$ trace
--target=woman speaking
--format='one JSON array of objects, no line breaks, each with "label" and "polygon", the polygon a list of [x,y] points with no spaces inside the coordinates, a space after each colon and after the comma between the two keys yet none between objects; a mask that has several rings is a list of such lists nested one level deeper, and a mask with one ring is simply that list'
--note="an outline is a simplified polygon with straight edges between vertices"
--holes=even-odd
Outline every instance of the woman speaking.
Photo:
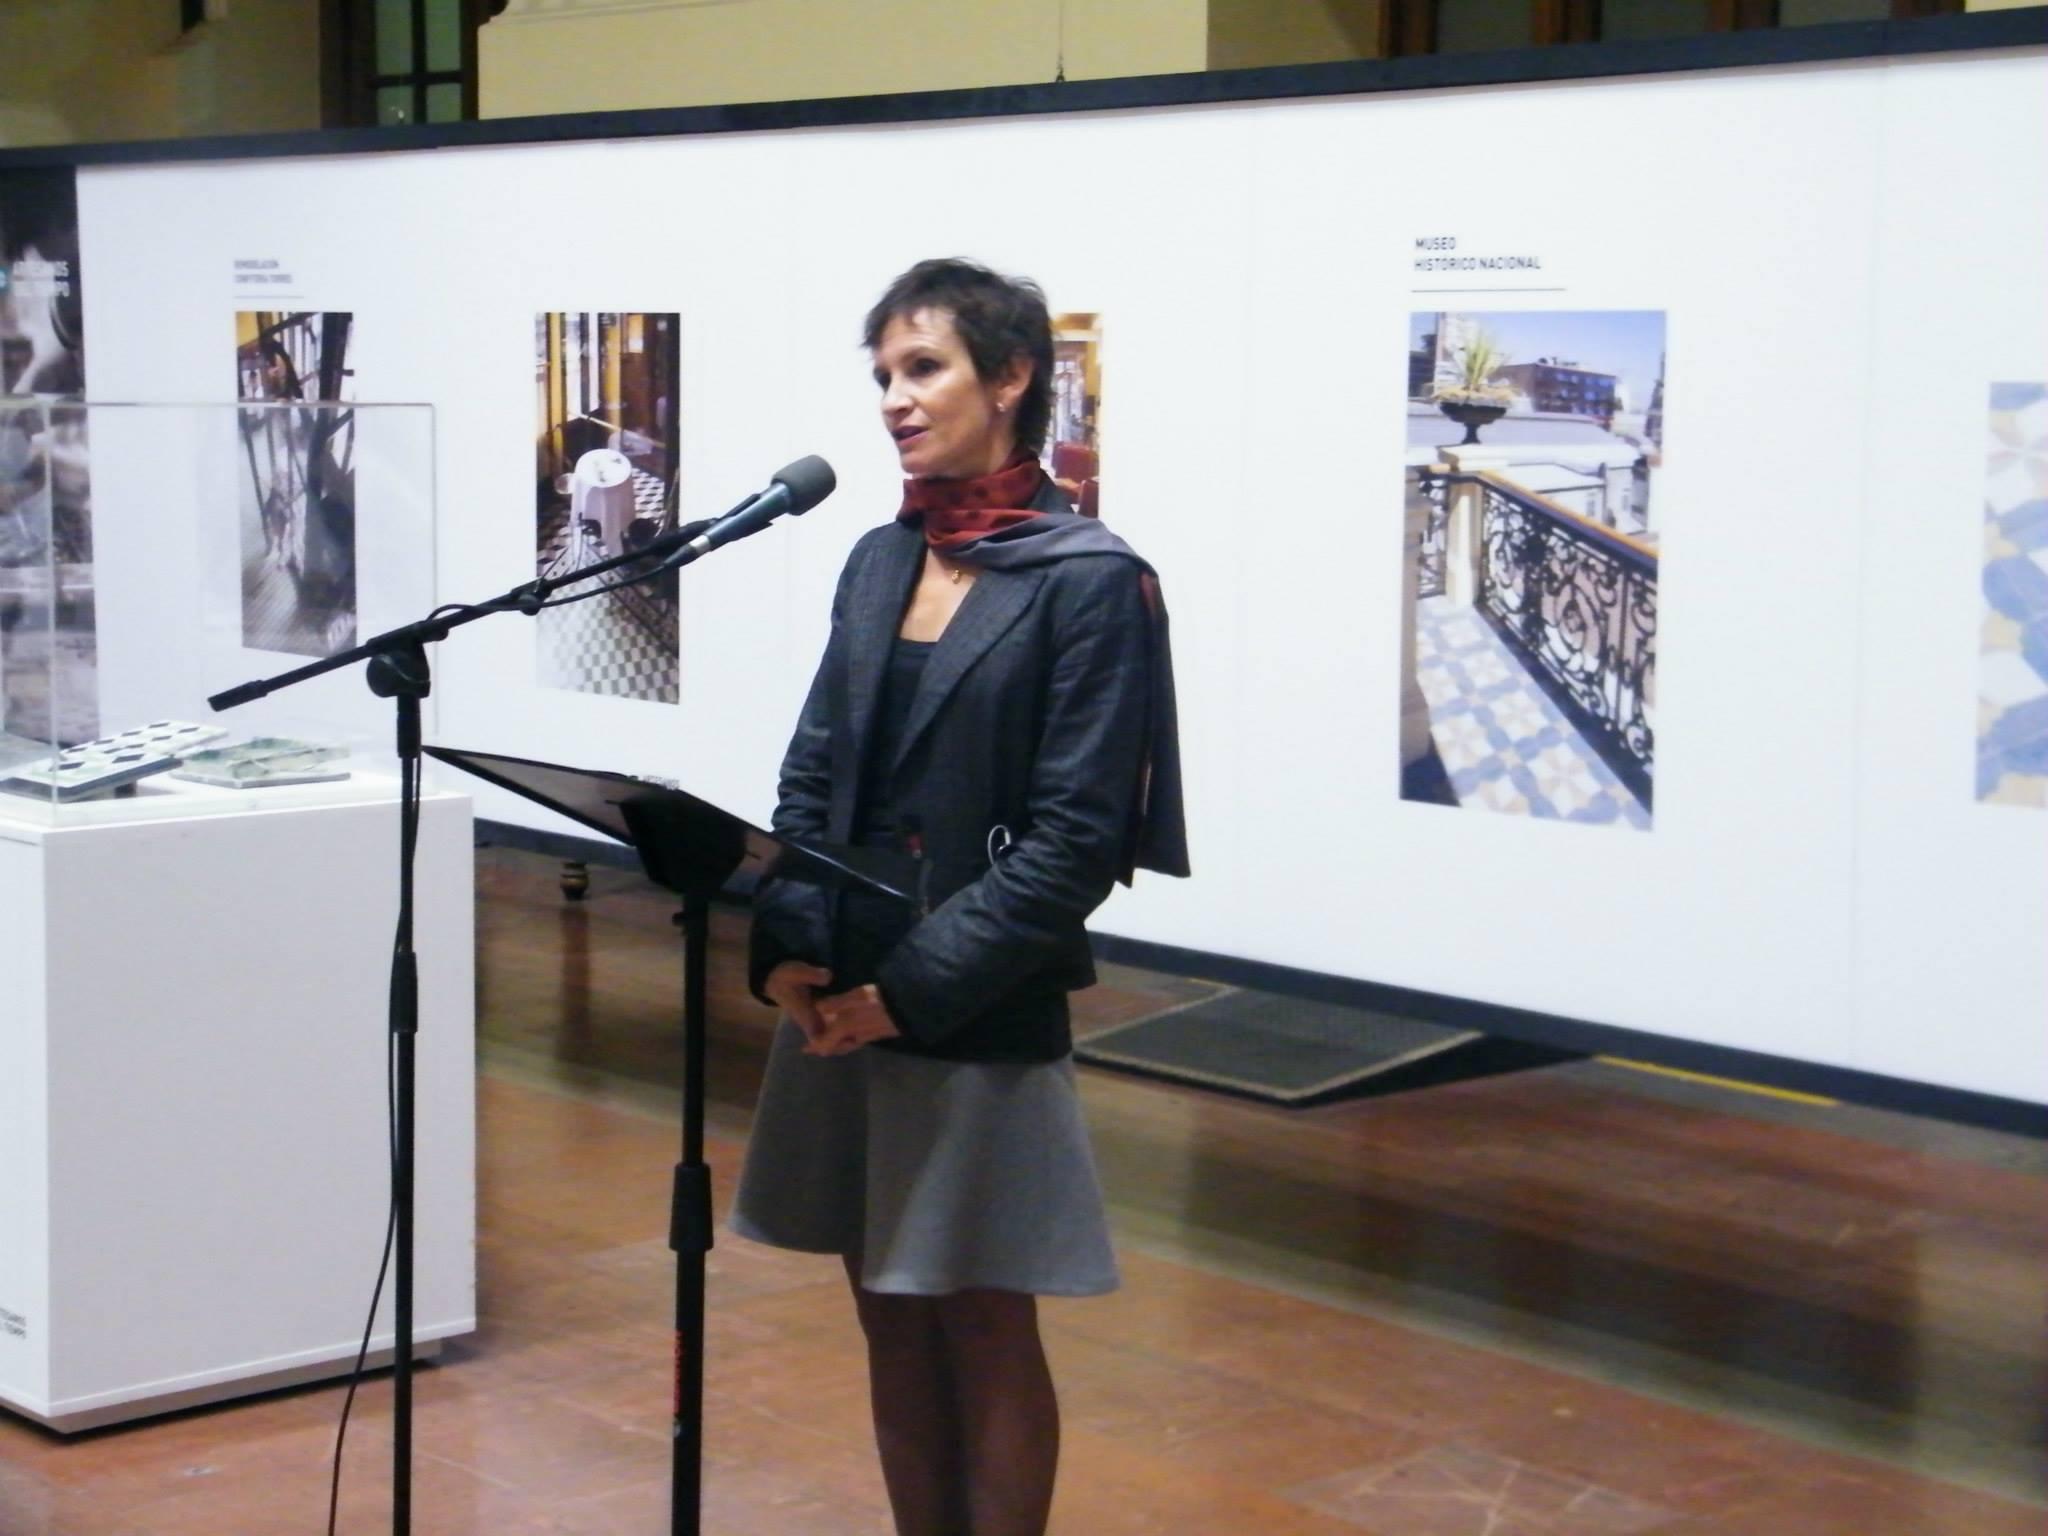
[{"label": "woman speaking", "polygon": [[753,990],[782,1010],[731,1225],[744,1236],[782,1247],[842,1255],[867,1343],[877,1447],[901,1536],[1035,1536],[1046,1529],[1058,1452],[1058,1406],[1038,1331],[1035,1297],[1100,1295],[1118,1281],[1072,1068],[1067,993],[1095,981],[1084,920],[1134,867],[1188,873],[1165,615],[1152,569],[1100,523],[1074,514],[1036,461],[1051,411],[1052,339],[1038,288],[960,260],[924,261],[897,278],[868,315],[864,332],[886,427],[906,478],[901,512],[857,542],[837,585],[829,640],[782,765],[774,829],[787,835],[897,850],[919,862],[917,907],[772,881],[758,895],[749,957]]}]

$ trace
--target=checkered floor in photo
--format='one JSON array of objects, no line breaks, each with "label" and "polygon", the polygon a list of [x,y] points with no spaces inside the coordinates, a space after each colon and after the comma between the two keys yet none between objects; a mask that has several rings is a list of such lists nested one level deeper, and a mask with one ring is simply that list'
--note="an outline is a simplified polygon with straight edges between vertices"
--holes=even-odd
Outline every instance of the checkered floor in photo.
[{"label": "checkered floor in photo", "polygon": [[308,657],[325,657],[356,643],[356,621],[352,605],[323,605],[303,600],[291,573],[268,554],[259,550],[245,557],[242,576],[243,606],[243,642],[246,647]]},{"label": "checkered floor in photo", "polygon": [[1433,738],[1460,805],[1545,818],[1649,828],[1652,818],[1535,681],[1516,654],[1474,610],[1452,606],[1447,598],[1431,597],[1418,604],[1416,674],[1430,711]]},{"label": "checkered floor in photo", "polygon": [[[539,681],[545,686],[607,696],[673,703],[679,699],[679,645],[674,607],[648,592],[639,599],[643,611],[654,615],[654,624],[640,621],[621,596],[609,595],[543,612],[537,619]],[[565,552],[569,534],[566,512],[552,513],[541,538],[541,568],[551,571]],[[637,516],[659,517],[664,489],[659,478],[636,469],[633,481]],[[586,545],[585,559],[597,559],[599,551]]]}]

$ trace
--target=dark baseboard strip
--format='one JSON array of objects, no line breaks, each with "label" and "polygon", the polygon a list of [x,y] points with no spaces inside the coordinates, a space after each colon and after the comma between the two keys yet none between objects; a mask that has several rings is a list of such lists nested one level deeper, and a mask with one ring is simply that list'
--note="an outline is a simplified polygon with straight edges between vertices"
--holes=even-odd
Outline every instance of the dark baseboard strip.
[{"label": "dark baseboard strip", "polygon": [[637,871],[642,866],[633,849],[614,842],[536,829],[513,823],[480,819],[475,822],[474,840],[477,846],[505,847],[571,862]]},{"label": "dark baseboard strip", "polygon": [[[1649,1064],[2048,1140],[2048,1105],[1675,1038],[1647,1032],[1158,943],[1095,933],[1090,936],[1098,959],[1305,1000],[1368,1009],[1578,1055],[1622,1056]],[[520,849],[567,861],[637,870],[635,854],[621,845],[480,819],[474,828],[477,845]],[[734,885],[724,898],[744,902],[749,892]]]},{"label": "dark baseboard strip", "polygon": [[1669,1068],[2048,1140],[2048,1105],[1683,1039],[1648,1032],[1162,944],[1098,934],[1092,936],[1095,953],[1102,960],[1288,996],[1384,1012],[1583,1055],[1619,1056]]},{"label": "dark baseboard strip", "polygon": [[2048,6],[1901,20],[1751,29],[1683,38],[1595,43],[1458,54],[804,100],[490,119],[458,123],[0,149],[0,168],[189,162],[293,157],[910,123],[1376,94],[1893,58],[1940,53],[2004,50],[2048,45]]}]

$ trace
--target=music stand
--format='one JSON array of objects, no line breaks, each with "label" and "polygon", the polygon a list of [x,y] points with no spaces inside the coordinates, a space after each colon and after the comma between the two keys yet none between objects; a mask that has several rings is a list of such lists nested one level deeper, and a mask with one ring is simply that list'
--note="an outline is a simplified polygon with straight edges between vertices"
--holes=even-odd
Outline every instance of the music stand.
[{"label": "music stand", "polygon": [[557,812],[637,850],[649,880],[682,896],[685,934],[683,1150],[672,1187],[669,1245],[676,1256],[676,1278],[671,1530],[674,1536],[697,1536],[700,1527],[705,1266],[714,1239],[710,1171],[703,1161],[706,964],[710,900],[742,868],[761,878],[793,879],[834,889],[858,888],[914,903],[915,873],[908,856],[797,841],[760,829],[687,792],[633,777],[500,755],[429,746],[424,753]]}]

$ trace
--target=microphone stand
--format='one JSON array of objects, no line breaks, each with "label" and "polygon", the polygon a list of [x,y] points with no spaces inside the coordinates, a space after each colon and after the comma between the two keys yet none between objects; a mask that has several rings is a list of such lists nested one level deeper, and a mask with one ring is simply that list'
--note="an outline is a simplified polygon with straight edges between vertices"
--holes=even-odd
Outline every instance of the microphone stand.
[{"label": "microphone stand", "polygon": [[[391,1156],[391,1199],[394,1230],[394,1385],[393,1536],[409,1536],[411,1525],[413,1316],[414,1285],[413,1228],[419,968],[413,946],[413,882],[421,796],[421,702],[432,690],[426,646],[444,640],[453,629],[496,613],[516,611],[535,617],[544,607],[584,600],[689,564],[718,545],[699,547],[693,542],[714,524],[709,520],[688,524],[650,541],[644,549],[615,556],[559,577],[534,579],[482,603],[446,605],[415,622],[384,632],[340,653],[210,696],[208,704],[219,713],[362,660],[366,663],[366,683],[374,695],[393,699],[396,707],[396,744],[400,770],[399,908],[388,1000],[394,1098]],[[620,581],[564,598],[553,598],[560,589],[630,565],[643,567]]]}]

